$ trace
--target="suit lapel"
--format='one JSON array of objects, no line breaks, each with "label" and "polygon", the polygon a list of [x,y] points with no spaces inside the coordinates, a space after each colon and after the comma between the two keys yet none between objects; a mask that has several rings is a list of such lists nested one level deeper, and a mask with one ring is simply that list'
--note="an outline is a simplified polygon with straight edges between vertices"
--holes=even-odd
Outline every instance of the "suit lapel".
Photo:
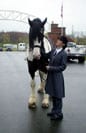
[{"label": "suit lapel", "polygon": [[[60,54],[63,50],[63,48],[61,51],[52,56],[54,58]],[[54,50],[54,52],[55,52],[55,51]]]},{"label": "suit lapel", "polygon": [[60,52],[55,55],[54,54],[55,51],[53,51],[53,52],[51,56],[52,56],[51,59],[50,64],[53,63],[54,60],[58,58],[61,53],[62,53],[63,50],[63,48]]}]

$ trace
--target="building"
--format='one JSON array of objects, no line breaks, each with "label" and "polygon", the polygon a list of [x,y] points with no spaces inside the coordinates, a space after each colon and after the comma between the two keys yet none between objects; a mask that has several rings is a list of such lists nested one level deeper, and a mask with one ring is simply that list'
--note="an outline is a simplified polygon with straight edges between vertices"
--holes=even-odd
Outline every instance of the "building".
[{"label": "building", "polygon": [[48,36],[54,45],[54,43],[56,43],[57,38],[59,38],[62,34],[65,35],[66,33],[65,34],[66,28],[64,27],[59,27],[58,24],[56,24],[52,23],[51,26],[51,32],[48,32]]}]

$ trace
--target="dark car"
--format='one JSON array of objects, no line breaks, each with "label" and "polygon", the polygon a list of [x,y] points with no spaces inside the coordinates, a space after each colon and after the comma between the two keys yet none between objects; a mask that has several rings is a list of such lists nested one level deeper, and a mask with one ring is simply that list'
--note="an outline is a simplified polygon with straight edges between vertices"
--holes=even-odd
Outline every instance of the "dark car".
[{"label": "dark car", "polygon": [[3,49],[4,48],[0,47],[0,51],[3,51]]}]

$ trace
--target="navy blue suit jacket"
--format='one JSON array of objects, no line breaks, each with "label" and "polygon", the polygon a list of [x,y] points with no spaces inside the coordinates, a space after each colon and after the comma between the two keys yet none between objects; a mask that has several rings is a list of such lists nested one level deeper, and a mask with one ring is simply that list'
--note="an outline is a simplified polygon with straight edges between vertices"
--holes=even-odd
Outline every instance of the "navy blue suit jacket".
[{"label": "navy blue suit jacket", "polygon": [[49,64],[50,68],[49,67],[47,78],[45,87],[46,93],[50,95],[51,96],[57,97],[60,98],[65,97],[65,90],[64,79],[63,74],[62,72],[66,69],[67,63],[67,55],[65,51],[63,50],[62,50],[57,54],[54,56],[54,54],[55,50],[53,50],[44,56],[46,57],[44,58],[49,58],[50,60]]}]

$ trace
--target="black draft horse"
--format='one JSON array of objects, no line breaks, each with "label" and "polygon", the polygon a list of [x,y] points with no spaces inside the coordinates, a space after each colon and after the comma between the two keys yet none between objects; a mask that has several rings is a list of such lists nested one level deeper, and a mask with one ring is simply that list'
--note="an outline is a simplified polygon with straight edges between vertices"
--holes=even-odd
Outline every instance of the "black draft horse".
[{"label": "black draft horse", "polygon": [[31,90],[32,88],[30,99],[29,97],[28,106],[31,108],[35,108],[36,106],[36,101],[35,86],[35,73],[38,69],[40,72],[41,82],[41,86],[39,92],[43,91],[44,97],[43,95],[42,107],[43,107],[47,108],[49,105],[49,97],[45,92],[44,87],[45,89],[46,73],[46,69],[45,65],[46,66],[48,62],[48,60],[44,59],[41,53],[42,51],[46,53],[50,51],[51,50],[51,46],[48,40],[48,38],[47,40],[45,36],[44,38],[44,26],[47,21],[47,17],[43,22],[38,18],[37,18],[31,21],[29,18],[28,21],[28,22],[30,26],[29,35],[29,41],[28,56],[27,60],[28,64],[28,67],[29,73],[31,77]]}]

